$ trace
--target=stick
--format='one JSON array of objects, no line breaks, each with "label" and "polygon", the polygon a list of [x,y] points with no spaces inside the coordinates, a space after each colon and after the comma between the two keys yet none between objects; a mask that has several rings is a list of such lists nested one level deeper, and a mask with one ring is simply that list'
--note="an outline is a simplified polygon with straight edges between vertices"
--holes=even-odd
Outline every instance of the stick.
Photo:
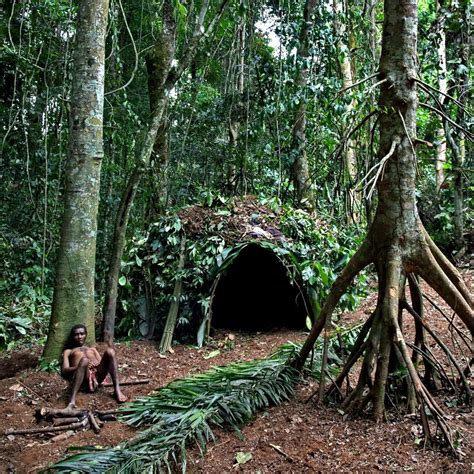
[{"label": "stick", "polygon": [[95,409],[94,414],[99,416],[110,415],[125,414],[130,412],[130,410],[120,409],[113,409],[109,410],[102,410],[104,411],[96,410]]},{"label": "stick", "polygon": [[69,418],[57,418],[53,420],[53,426],[61,426],[68,425],[82,421],[77,417],[73,417]]},{"label": "stick", "polygon": [[276,450],[276,451],[282,455],[291,462],[294,462],[294,459],[289,455],[282,450],[281,447],[278,446],[271,443],[269,443],[269,446]]},{"label": "stick", "polygon": [[4,433],[5,436],[10,435],[32,434],[39,433],[48,433],[79,429],[88,426],[88,419],[84,418],[82,421],[68,425],[63,426],[47,427],[28,429],[19,430],[11,429],[6,430]]},{"label": "stick", "polygon": [[88,414],[88,420],[94,432],[97,434],[100,432],[100,428],[94,416],[90,411]]},{"label": "stick", "polygon": [[28,391],[30,392],[37,397],[46,402],[46,400],[34,390],[26,385],[20,381],[17,382],[22,386]]},{"label": "stick", "polygon": [[326,375],[326,371],[328,359],[329,338],[328,331],[328,327],[331,322],[331,318],[327,318],[326,324],[324,330],[324,341],[322,357],[321,366],[320,377],[320,381],[318,393],[318,403],[322,403],[324,398],[325,388]]},{"label": "stick", "polygon": [[67,417],[75,417],[82,418],[87,415],[85,410],[79,410],[68,408],[61,409],[57,409],[51,408],[43,407],[35,411],[38,418]]},{"label": "stick", "polygon": [[453,101],[467,113],[468,113],[463,104],[456,99],[452,96],[434,87],[420,79],[416,78],[413,79],[421,85],[447,97]]},{"label": "stick", "polygon": [[117,419],[117,417],[115,415],[111,414],[107,414],[103,415],[98,415],[99,419],[99,420],[104,421],[116,421]]},{"label": "stick", "polygon": [[456,122],[447,116],[445,113],[438,109],[428,104],[421,102],[420,101],[419,105],[433,111],[442,117],[456,128],[460,130],[464,133],[468,140],[473,141],[473,137],[471,133]]},{"label": "stick", "polygon": [[[120,385],[122,386],[131,385],[148,384],[150,381],[150,379],[139,379],[137,380],[128,380],[120,381]],[[107,383],[102,383],[101,386],[106,387],[112,387],[114,383],[110,382],[105,382]]]},{"label": "stick", "polygon": [[75,434],[76,433],[72,430],[70,430],[55,436],[50,439],[51,442],[58,442],[67,439]]},{"label": "stick", "polygon": [[337,92],[338,95],[367,81],[379,75],[379,71],[378,71],[358,81],[342,89]]}]

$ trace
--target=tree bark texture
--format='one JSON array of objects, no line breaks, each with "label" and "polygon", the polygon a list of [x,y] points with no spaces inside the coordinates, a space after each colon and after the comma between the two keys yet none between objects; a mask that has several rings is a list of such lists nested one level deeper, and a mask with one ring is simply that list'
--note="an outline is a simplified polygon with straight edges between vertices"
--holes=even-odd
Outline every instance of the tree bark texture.
[{"label": "tree bark texture", "polygon": [[178,315],[179,308],[182,291],[182,277],[181,273],[184,268],[186,260],[186,239],[184,234],[181,240],[179,259],[176,278],[171,302],[160,345],[160,352],[165,353],[169,351],[172,346],[173,337]]},{"label": "tree bark texture", "polygon": [[[439,104],[444,104],[447,91],[447,73],[446,50],[445,14],[441,2],[437,0],[437,12],[438,16],[437,21],[437,43],[438,65],[438,88],[440,92],[438,98]],[[436,188],[439,193],[445,179],[444,170],[444,165],[446,162],[446,139],[443,124],[438,128],[436,134],[437,145],[436,146],[436,162],[435,166],[436,172]]]},{"label": "tree bark texture", "polygon": [[[244,163],[245,157],[240,157],[238,148],[240,135],[241,123],[244,112],[245,60],[247,28],[247,19],[244,13],[239,19],[236,42],[237,44],[237,51],[235,63],[231,57],[229,67],[231,68],[230,77],[231,87],[231,91],[233,98],[229,114],[228,132],[229,140],[229,158],[226,187],[236,194],[240,181],[244,181]],[[242,190],[246,187],[243,182]],[[243,0],[240,5],[243,6]]]},{"label": "tree bark texture", "polygon": [[[360,212],[360,200],[356,193],[355,187],[358,172],[357,167],[356,146],[355,142],[352,138],[348,138],[345,144],[343,155],[345,172],[348,180],[347,206],[346,215],[348,223],[355,223],[359,222]],[[346,28],[342,20],[344,9],[343,0],[334,0],[333,3],[334,12],[336,16],[334,25],[337,38],[337,47],[339,51],[339,55],[342,56],[340,62],[340,69],[343,89],[350,89],[354,81],[351,60],[349,44],[345,44],[343,40]],[[349,117],[356,105],[356,103],[353,98],[346,106],[346,112]]]},{"label": "tree bark texture", "polygon": [[82,0],[79,5],[74,59],[73,86],[71,94],[70,138],[65,180],[65,200],[57,262],[52,311],[47,342],[43,354],[45,360],[50,361],[59,357],[73,325],[79,323],[85,324],[88,331],[88,343],[95,343],[94,318],[95,313],[94,296],[95,258],[100,176],[101,165],[103,156],[103,119],[105,39],[109,4],[108,0]]},{"label": "tree bark texture", "polygon": [[314,199],[309,171],[308,160],[306,150],[306,109],[305,96],[308,78],[309,68],[308,69],[309,41],[308,36],[313,26],[313,17],[318,1],[316,0],[306,0],[304,8],[303,22],[301,26],[297,56],[299,66],[299,70],[296,82],[300,92],[304,95],[302,96],[295,112],[295,120],[292,132],[292,151],[294,158],[291,167],[291,173],[296,195],[296,202],[298,206],[305,207],[310,209],[314,208]]},{"label": "tree bark texture", "polygon": [[[456,250],[459,252],[464,249],[465,244],[464,235],[464,189],[465,185],[462,169],[467,155],[466,148],[473,145],[471,141],[468,146],[463,132],[458,133],[458,153],[453,153],[453,168],[454,181],[453,185],[454,203],[455,210],[454,215],[454,235]],[[459,103],[464,106],[472,102],[472,88],[470,88],[469,73],[471,63],[470,60],[470,53],[472,46],[471,30],[472,26],[472,4],[469,2],[462,2],[463,12],[462,16],[463,20],[460,37],[460,64],[464,66],[462,75],[459,81]],[[457,116],[457,122],[466,128],[466,113],[460,106]]]}]

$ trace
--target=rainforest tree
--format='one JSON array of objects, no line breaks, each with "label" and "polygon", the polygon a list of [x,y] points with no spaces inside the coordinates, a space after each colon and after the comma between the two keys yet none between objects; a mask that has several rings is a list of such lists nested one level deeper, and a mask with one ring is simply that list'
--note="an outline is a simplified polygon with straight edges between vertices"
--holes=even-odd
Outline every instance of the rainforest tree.
[{"label": "rainforest tree", "polygon": [[[342,403],[347,413],[357,414],[369,406],[376,421],[384,420],[388,375],[394,370],[403,367],[408,373],[409,410],[419,406],[425,437],[430,438],[428,412],[453,449],[453,435],[443,415],[443,411],[430,393],[433,362],[424,355],[425,375],[423,381],[418,372],[417,354],[425,354],[424,335],[428,327],[422,316],[421,290],[417,280],[420,276],[443,298],[460,318],[474,338],[473,300],[459,273],[440,251],[428,235],[421,223],[416,204],[415,187],[417,161],[416,150],[417,75],[417,2],[413,0],[385,0],[382,48],[378,78],[382,81],[379,104],[379,163],[373,170],[377,182],[378,204],[376,214],[365,241],[336,280],[322,309],[318,322],[313,328],[299,356],[298,366],[303,364],[327,320],[354,277],[369,264],[374,264],[378,278],[378,299],[376,309],[367,322],[356,346],[341,374],[331,388],[340,387],[348,372],[361,357],[362,365],[357,385],[345,398]],[[417,330],[411,353],[404,332],[403,319],[407,314],[414,318]],[[459,369],[458,373],[468,400],[471,396],[463,371]],[[411,304],[404,294],[408,281],[411,294]]]},{"label": "rainforest tree", "polygon": [[309,208],[314,208],[314,200],[308,164],[306,147],[307,143],[306,134],[306,89],[308,84],[309,64],[309,46],[310,42],[308,36],[313,26],[313,18],[317,4],[317,0],[307,0],[304,6],[304,10],[302,22],[300,29],[299,40],[297,51],[298,70],[296,81],[301,97],[297,104],[295,112],[295,119],[292,131],[292,152],[294,156],[292,157],[291,172],[296,194],[296,201],[297,205]]},{"label": "rainforest tree", "polygon": [[[104,306],[103,333],[104,340],[110,342],[114,337],[118,282],[120,271],[120,265],[124,247],[129,216],[139,184],[149,164],[158,135],[159,130],[163,125],[163,118],[171,92],[180,78],[190,65],[203,38],[211,34],[218,24],[230,0],[223,0],[218,4],[206,26],[205,21],[210,9],[209,0],[204,0],[196,13],[190,16],[189,23],[194,22],[189,37],[182,47],[181,56],[176,56],[177,49],[176,40],[177,31],[176,18],[179,12],[173,12],[173,1],[165,0],[162,10],[161,29],[158,33],[156,42],[150,55],[148,69],[154,76],[148,81],[150,101],[151,116],[140,146],[136,151],[136,163],[129,177],[116,214],[110,261],[107,279],[106,298]],[[160,166],[167,166],[164,162]]]},{"label": "rainforest tree", "polygon": [[97,216],[101,164],[103,156],[103,111],[104,89],[105,38],[108,16],[108,0],[82,0],[80,4],[77,23],[74,64],[74,77],[71,100],[69,152],[66,173],[64,214],[62,219],[61,236],[57,260],[55,286],[49,332],[43,356],[46,362],[56,359],[60,356],[72,325],[79,323],[86,324],[88,331],[88,336],[93,342],[95,338],[94,318],[95,314],[94,289]]}]

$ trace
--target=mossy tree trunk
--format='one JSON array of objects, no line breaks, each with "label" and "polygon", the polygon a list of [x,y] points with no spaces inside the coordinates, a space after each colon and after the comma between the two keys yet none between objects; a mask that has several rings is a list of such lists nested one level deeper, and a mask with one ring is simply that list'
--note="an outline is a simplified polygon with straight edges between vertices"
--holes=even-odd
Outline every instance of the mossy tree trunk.
[{"label": "mossy tree trunk", "polygon": [[44,361],[50,361],[59,357],[64,348],[71,326],[80,322],[88,327],[88,343],[95,343],[94,318],[95,313],[94,296],[95,258],[100,176],[101,165],[103,156],[103,116],[105,39],[109,4],[108,0],[82,0],[79,5],[75,46],[73,87],[71,94],[70,134],[68,157],[65,180],[65,199],[56,271],[52,312],[47,340],[43,355]]},{"label": "mossy tree trunk", "polygon": [[[473,336],[474,332],[473,299],[457,271],[434,244],[422,226],[417,210],[415,194],[416,162],[415,150],[417,97],[416,88],[417,0],[386,0],[384,6],[385,15],[379,76],[386,81],[382,85],[379,104],[381,112],[379,119],[380,146],[377,188],[379,200],[374,221],[364,242],[335,282],[322,308],[320,316],[302,350],[295,365],[301,367],[335,307],[354,277],[368,264],[373,263],[378,274],[378,299],[376,308],[365,329],[367,338],[360,338],[342,373],[328,391],[342,393],[342,382],[359,358],[363,358],[357,385],[345,395],[342,404],[347,413],[356,414],[369,410],[377,422],[384,420],[390,374],[402,366],[410,377],[398,388],[414,395],[409,398],[408,410],[418,407],[427,442],[435,431],[429,425],[435,423],[453,451],[455,450],[453,434],[441,409],[430,393],[431,384],[426,375],[438,370],[436,364],[430,362],[428,357],[424,360],[425,374],[423,381],[414,362],[415,346],[420,347],[423,343],[423,335],[427,327],[423,323],[420,305],[421,289],[415,294],[413,287],[420,275],[448,304],[460,318]],[[418,328],[414,344],[407,343],[404,332],[403,318],[407,315],[415,319]],[[466,400],[470,401],[470,392],[462,370],[457,372]],[[413,295],[411,305],[405,298],[406,279],[411,279]],[[452,356],[437,342],[450,360]],[[455,384],[456,380],[445,380],[450,384]]]},{"label": "mossy tree trunk", "polygon": [[[346,219],[348,223],[356,223],[360,221],[360,200],[355,188],[358,174],[357,166],[356,145],[355,140],[349,137],[344,146],[343,154],[345,173],[348,181],[346,201]],[[346,29],[344,22],[344,7],[343,0],[333,0],[333,7],[336,18],[335,19],[334,26],[337,39],[337,45],[339,56],[340,72],[342,80],[342,87],[350,92],[349,90],[353,84],[353,68],[351,62],[351,49],[349,40],[345,41]],[[346,113],[349,117],[356,106],[356,99],[351,99],[346,106]],[[348,34],[352,36],[350,30]]]}]

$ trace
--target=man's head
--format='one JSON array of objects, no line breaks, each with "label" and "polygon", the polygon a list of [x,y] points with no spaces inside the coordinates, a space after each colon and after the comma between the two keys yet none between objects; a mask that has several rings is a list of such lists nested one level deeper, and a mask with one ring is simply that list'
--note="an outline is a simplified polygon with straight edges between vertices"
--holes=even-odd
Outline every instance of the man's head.
[{"label": "man's head", "polygon": [[82,324],[77,324],[79,325],[76,325],[71,328],[70,337],[71,345],[74,347],[79,347],[83,346],[86,340],[87,336],[87,330],[86,326]]}]

